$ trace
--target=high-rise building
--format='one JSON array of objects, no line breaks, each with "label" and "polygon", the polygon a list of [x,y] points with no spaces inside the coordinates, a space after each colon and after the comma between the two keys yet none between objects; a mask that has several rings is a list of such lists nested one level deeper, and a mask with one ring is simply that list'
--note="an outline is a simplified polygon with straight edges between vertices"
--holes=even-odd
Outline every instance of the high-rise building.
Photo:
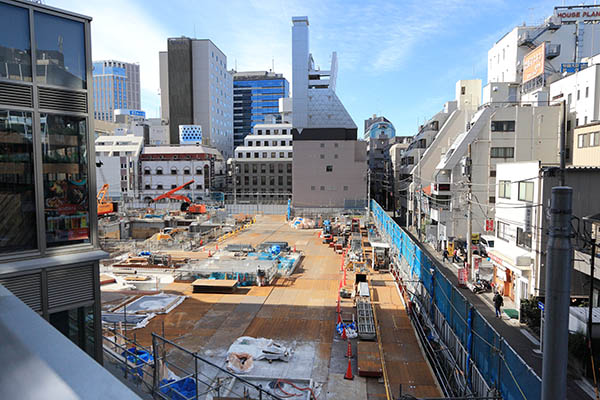
[{"label": "high-rise building", "polygon": [[365,121],[364,139],[367,143],[367,148],[369,172],[370,197],[374,199],[387,210],[393,203],[393,168],[390,157],[390,147],[396,143],[396,133],[393,125],[386,117],[374,115]]},{"label": "high-rise building", "polygon": [[227,57],[210,39],[168,38],[167,52],[159,52],[159,59],[161,94],[161,111],[163,119],[168,120],[171,144],[179,144],[179,125],[201,125],[203,143],[219,150],[225,159],[233,157],[233,77],[227,70]]},{"label": "high-rise building", "polygon": [[269,71],[252,71],[250,72],[234,72],[233,76],[234,80],[233,85],[233,115],[234,137],[234,147],[240,146],[244,144],[244,138],[248,135],[252,133],[252,128],[257,124],[271,122],[264,118],[272,115],[276,115],[276,121],[281,123],[281,116],[278,115],[278,104],[280,98],[287,98],[289,95],[289,85],[287,80],[280,74]]},{"label": "high-rise building", "polygon": [[129,63],[112,60],[103,60],[93,62],[93,79],[94,111],[94,118],[99,120],[108,121],[113,121],[114,117],[114,111],[118,109],[127,109],[138,110],[141,108],[140,93],[140,84],[139,63]]},{"label": "high-rise building", "polygon": [[335,92],[337,72],[337,57],[334,51],[329,71],[316,68],[312,55],[309,51],[308,17],[292,17],[292,114],[293,136],[292,189],[293,193],[292,202],[295,207],[361,208],[365,206],[367,183],[366,142],[357,140],[357,127]]}]

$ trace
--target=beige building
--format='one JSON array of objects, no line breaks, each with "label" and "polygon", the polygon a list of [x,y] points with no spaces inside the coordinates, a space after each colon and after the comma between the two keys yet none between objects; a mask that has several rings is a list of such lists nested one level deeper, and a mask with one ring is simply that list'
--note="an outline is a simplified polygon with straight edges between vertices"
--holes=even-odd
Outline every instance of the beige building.
[{"label": "beige building", "polygon": [[575,128],[573,138],[572,166],[600,166],[600,122],[596,122],[594,123]]},{"label": "beige building", "polygon": [[367,193],[367,142],[352,140],[295,140],[293,142],[293,159],[292,163],[293,177],[293,207],[310,207],[349,208],[364,207]]}]

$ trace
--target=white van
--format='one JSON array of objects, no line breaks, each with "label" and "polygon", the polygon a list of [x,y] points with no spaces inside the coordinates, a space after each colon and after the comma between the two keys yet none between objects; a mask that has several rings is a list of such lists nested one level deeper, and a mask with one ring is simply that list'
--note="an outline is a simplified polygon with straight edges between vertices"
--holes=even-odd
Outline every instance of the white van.
[{"label": "white van", "polygon": [[496,237],[491,235],[481,235],[479,245],[480,243],[480,248],[484,248],[483,249],[486,253],[494,249],[494,242],[495,244]]}]

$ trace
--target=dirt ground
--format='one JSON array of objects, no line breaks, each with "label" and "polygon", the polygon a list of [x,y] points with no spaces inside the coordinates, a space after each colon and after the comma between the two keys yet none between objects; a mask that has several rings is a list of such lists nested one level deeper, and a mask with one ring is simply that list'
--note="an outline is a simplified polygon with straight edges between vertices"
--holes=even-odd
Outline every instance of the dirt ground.
[{"label": "dirt ground", "polygon": [[[270,372],[285,378],[311,379],[321,385],[320,399],[368,399],[385,398],[385,387],[374,378],[357,377],[356,351],[351,361],[355,380],[342,379],[349,361],[344,356],[348,345],[335,333],[337,292],[342,274],[340,270],[342,258],[326,245],[321,243],[317,230],[297,230],[290,227],[282,216],[258,216],[251,228],[218,244],[221,248],[232,242],[255,245],[267,240],[284,241],[304,253],[304,258],[291,277],[277,279],[273,286],[264,287],[240,288],[235,294],[196,294],[189,283],[173,283],[164,292],[179,293],[189,297],[169,314],[156,316],[146,327],[135,331],[136,340],[146,346],[151,345],[151,333],[155,332],[192,351],[222,362],[231,343],[240,336],[266,337],[298,349],[296,358],[285,365],[273,363]],[[381,331],[381,340],[388,378],[393,389],[397,391],[400,383],[404,393],[425,397],[442,396],[439,388],[421,349],[409,319],[404,309],[397,289],[390,274],[373,274],[371,278],[375,308]],[[352,312],[352,304],[344,299],[341,310],[344,314]],[[205,249],[214,251],[216,246],[212,244]],[[350,273],[346,279],[351,282],[354,278]]]}]

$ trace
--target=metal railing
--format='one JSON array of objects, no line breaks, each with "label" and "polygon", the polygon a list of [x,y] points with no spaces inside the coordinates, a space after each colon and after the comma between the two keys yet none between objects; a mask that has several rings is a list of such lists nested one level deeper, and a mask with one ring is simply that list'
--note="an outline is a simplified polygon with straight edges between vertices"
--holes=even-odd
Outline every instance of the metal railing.
[{"label": "metal railing", "polygon": [[[273,394],[269,389],[253,383],[180,346],[175,343],[152,332],[154,367],[153,391],[154,397],[169,400],[191,400],[233,397],[242,399],[281,400],[281,398]],[[275,390],[276,386],[270,390]]]}]

